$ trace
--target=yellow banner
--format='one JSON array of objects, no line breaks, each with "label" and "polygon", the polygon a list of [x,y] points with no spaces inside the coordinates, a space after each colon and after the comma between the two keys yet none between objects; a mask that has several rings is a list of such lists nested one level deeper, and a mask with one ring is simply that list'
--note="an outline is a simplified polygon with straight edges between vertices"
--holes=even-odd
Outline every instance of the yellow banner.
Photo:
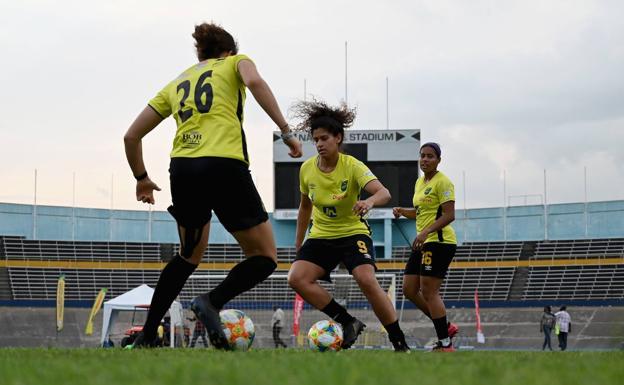
[{"label": "yellow banner", "polygon": [[65,275],[60,275],[57,285],[56,311],[56,324],[57,332],[59,332],[63,329],[64,311],[64,302],[65,280]]},{"label": "yellow banner", "polygon": [[106,288],[102,288],[98,294],[95,300],[88,319],[85,331],[85,335],[93,335],[93,321],[95,317],[99,311],[101,307],[106,294],[107,290]]}]

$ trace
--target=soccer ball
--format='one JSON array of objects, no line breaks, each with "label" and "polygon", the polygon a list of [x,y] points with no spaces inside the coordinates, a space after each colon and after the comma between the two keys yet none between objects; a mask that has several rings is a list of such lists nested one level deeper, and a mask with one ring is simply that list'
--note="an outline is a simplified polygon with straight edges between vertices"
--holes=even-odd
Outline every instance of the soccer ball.
[{"label": "soccer ball", "polygon": [[308,333],[308,339],[310,348],[314,350],[322,352],[327,351],[340,351],[343,338],[343,330],[339,324],[331,320],[322,320],[315,323],[310,329]]},{"label": "soccer ball", "polygon": [[251,347],[255,337],[255,328],[253,323],[249,317],[242,311],[233,309],[228,309],[220,312],[220,317],[225,335],[232,350],[245,351]]}]

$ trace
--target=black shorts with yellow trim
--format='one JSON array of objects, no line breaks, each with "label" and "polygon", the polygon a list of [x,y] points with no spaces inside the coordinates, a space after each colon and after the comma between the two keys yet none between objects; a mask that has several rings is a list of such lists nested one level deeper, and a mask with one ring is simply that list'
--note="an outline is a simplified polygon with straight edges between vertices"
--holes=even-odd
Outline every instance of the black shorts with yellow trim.
[{"label": "black shorts with yellow trim", "polygon": [[342,262],[350,274],[358,266],[366,264],[371,264],[377,270],[375,263],[375,254],[372,240],[368,235],[360,234],[334,239],[320,239],[312,238],[305,241],[297,254],[295,261],[299,260],[303,260],[314,263],[325,270],[325,275],[320,279],[331,283],[330,273]]},{"label": "black shorts with yellow trim", "polygon": [[404,275],[415,275],[436,277],[443,279],[447,272],[450,264],[454,258],[457,246],[454,244],[448,244],[437,242],[429,242],[424,244],[421,250],[412,250],[410,257],[406,265]]},{"label": "black shorts with yellow trim", "polygon": [[240,160],[217,157],[210,157],[188,158],[177,157],[170,160],[170,182],[173,205],[168,210],[180,225],[186,228],[201,228],[209,222],[214,211],[220,222],[229,233],[248,229],[268,220],[268,216],[258,192],[254,184],[247,164]]}]

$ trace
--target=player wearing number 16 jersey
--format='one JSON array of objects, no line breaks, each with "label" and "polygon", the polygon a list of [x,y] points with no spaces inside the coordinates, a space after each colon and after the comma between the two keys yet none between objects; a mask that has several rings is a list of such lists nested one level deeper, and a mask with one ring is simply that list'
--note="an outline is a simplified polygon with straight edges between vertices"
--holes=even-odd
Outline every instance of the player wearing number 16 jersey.
[{"label": "player wearing number 16 jersey", "polygon": [[220,349],[229,349],[228,344],[222,329],[218,312],[230,300],[239,294],[252,288],[269,276],[276,267],[277,255],[271,226],[249,171],[249,159],[243,125],[245,95],[247,87],[260,105],[282,132],[282,138],[289,147],[291,157],[301,157],[301,144],[293,136],[269,87],[260,76],[254,64],[247,56],[238,54],[237,44],[229,33],[217,25],[204,23],[195,27],[194,37],[199,62],[188,68],[168,84],[153,98],[131,126],[124,138],[128,162],[137,180],[136,192],[137,200],[154,204],[153,190],[161,190],[148,177],[142,157],[141,139],[168,116],[174,116],[177,126],[171,153],[170,181],[173,204],[168,210],[177,222],[180,239],[180,250],[163,270],[158,281],[143,331],[132,346],[152,346],[158,325],[167,310],[201,260],[207,245],[211,215],[213,210],[223,225],[238,241],[247,259],[235,266],[221,283],[211,291],[194,299],[190,307],[205,326],[212,345]]},{"label": "player wearing number 16 jersey", "polygon": [[[304,119],[301,128],[310,133],[319,154],[305,161],[300,169],[300,181],[301,201],[298,214],[296,240],[297,257],[289,272],[288,284],[308,302],[342,325],[344,333],[343,348],[350,348],[365,327],[363,323],[349,314],[345,308],[336,302],[326,290],[317,283],[319,279],[330,281],[330,273],[340,262],[345,265],[372,306],[375,313],[387,330],[396,351],[408,351],[404,335],[400,328],[396,312],[386,294],[380,286],[375,276],[374,250],[369,226],[364,218],[373,207],[390,201],[390,193],[362,162],[339,151],[344,137],[344,128],[350,126],[356,114],[344,105],[340,108],[333,108],[320,101],[300,102],[295,108],[297,116]],[[362,188],[372,195],[367,200],[359,200]],[[302,241],[312,218],[312,224],[306,242]]]},{"label": "player wearing number 16 jersey", "polygon": [[451,340],[458,330],[457,326],[447,321],[445,306],[439,294],[439,290],[455,253],[457,243],[455,233],[450,224],[455,219],[454,187],[449,178],[439,171],[437,167],[441,160],[441,149],[437,143],[425,143],[420,150],[420,166],[424,174],[416,183],[413,201],[414,207],[410,209],[397,207],[392,210],[397,218],[401,216],[416,220],[417,236],[412,245],[412,252],[406,265],[404,274],[403,292],[420,310],[432,320],[438,339],[433,351],[445,352],[454,351]]}]

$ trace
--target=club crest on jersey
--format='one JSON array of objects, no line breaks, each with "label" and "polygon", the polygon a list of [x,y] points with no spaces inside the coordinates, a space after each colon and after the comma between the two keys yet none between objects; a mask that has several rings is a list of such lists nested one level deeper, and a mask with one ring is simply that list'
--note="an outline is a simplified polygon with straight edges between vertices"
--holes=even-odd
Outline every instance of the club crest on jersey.
[{"label": "club crest on jersey", "polygon": [[431,192],[432,188],[433,187],[429,187],[425,189],[424,194],[425,195],[427,195]]},{"label": "club crest on jersey", "polygon": [[343,192],[347,191],[348,185],[348,180],[343,180],[341,183],[341,184],[340,188],[342,192]]}]

